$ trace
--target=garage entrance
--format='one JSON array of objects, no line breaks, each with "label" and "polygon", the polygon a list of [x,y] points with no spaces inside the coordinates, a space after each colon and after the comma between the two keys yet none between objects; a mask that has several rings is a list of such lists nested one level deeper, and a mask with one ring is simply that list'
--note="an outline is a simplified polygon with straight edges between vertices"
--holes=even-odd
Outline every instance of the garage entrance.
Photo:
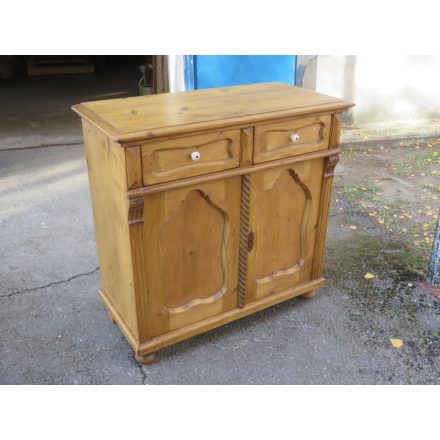
[{"label": "garage entrance", "polygon": [[71,106],[80,102],[134,96],[168,91],[168,74],[165,56],[132,55],[134,56],[0,56],[0,150],[10,149],[29,148],[52,145],[65,145],[82,142],[80,120],[71,110]]}]

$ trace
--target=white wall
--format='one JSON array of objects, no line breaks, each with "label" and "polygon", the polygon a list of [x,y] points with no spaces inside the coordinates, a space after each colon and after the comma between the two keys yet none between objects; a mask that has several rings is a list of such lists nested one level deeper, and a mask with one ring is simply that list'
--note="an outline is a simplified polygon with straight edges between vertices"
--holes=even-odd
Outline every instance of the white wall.
[{"label": "white wall", "polygon": [[[315,62],[316,66],[316,91],[356,102],[356,106],[350,111],[354,122],[366,122],[422,119],[440,116],[440,55],[427,56],[373,55],[343,56],[318,56]],[[304,86],[313,88],[313,82],[307,83],[307,69],[305,69]],[[309,71],[313,70],[313,65],[309,64]],[[309,72],[309,78],[314,76]]]},{"label": "white wall", "polygon": [[[297,59],[297,83],[304,87],[313,89],[319,92],[355,102],[356,106],[348,111],[345,118],[354,122],[369,122],[426,119],[440,117],[440,55],[424,56],[367,54],[352,56],[314,56],[300,55]],[[184,57],[180,55],[169,55],[170,92],[185,90],[184,77]]]},{"label": "white wall", "polygon": [[177,92],[185,90],[184,71],[184,55],[169,55],[168,58],[169,80],[170,92]]}]

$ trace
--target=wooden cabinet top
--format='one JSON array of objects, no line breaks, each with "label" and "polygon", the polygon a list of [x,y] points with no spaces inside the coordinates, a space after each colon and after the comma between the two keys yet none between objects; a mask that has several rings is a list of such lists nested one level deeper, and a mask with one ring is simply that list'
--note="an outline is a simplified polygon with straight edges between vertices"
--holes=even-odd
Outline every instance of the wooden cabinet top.
[{"label": "wooden cabinet top", "polygon": [[79,104],[72,107],[74,111],[107,134],[116,141],[123,143],[146,140],[164,136],[235,125],[243,126],[261,121],[306,114],[340,112],[354,105],[345,101],[302,88],[276,82],[199,90],[188,92],[167,93],[154,95],[96,101]]}]

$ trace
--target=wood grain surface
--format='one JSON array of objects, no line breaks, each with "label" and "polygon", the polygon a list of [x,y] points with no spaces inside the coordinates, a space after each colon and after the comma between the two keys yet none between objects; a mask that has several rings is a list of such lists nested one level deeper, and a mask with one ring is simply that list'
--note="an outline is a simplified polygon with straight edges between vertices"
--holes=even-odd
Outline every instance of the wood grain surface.
[{"label": "wood grain surface", "polygon": [[348,102],[299,87],[273,82],[193,91],[97,101],[80,104],[73,107],[74,111],[98,127],[115,140],[122,143],[137,140],[143,140],[174,133],[191,132],[236,124],[252,124],[261,120],[315,113],[324,111],[328,113],[342,111],[353,105]]},{"label": "wood grain surface", "polygon": [[[353,104],[307,90],[278,83],[265,83],[252,85],[86,103],[73,107],[83,120],[83,129],[100,269],[101,287],[99,293],[112,321],[116,323],[132,347],[139,363],[149,363],[155,359],[154,351],[299,295],[312,295],[324,282],[322,275],[324,248],[334,171],[340,152],[341,112]],[[196,161],[190,156],[196,151],[201,155]],[[300,136],[292,141],[291,134]]]}]

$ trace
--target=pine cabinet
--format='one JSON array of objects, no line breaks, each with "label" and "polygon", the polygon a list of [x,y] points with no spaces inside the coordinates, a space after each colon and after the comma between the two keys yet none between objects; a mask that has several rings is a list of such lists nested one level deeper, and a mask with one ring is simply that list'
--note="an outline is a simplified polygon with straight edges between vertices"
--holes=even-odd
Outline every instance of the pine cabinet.
[{"label": "pine cabinet", "polygon": [[134,350],[136,359],[142,363],[151,363],[157,350],[299,295],[310,297],[323,283],[322,271],[323,253],[334,168],[338,160],[341,113],[353,104],[335,98],[280,83],[264,83],[251,85],[92,102],[77,105],[72,108],[81,115],[100,270],[101,289],[99,293],[112,321],[117,324]]}]

